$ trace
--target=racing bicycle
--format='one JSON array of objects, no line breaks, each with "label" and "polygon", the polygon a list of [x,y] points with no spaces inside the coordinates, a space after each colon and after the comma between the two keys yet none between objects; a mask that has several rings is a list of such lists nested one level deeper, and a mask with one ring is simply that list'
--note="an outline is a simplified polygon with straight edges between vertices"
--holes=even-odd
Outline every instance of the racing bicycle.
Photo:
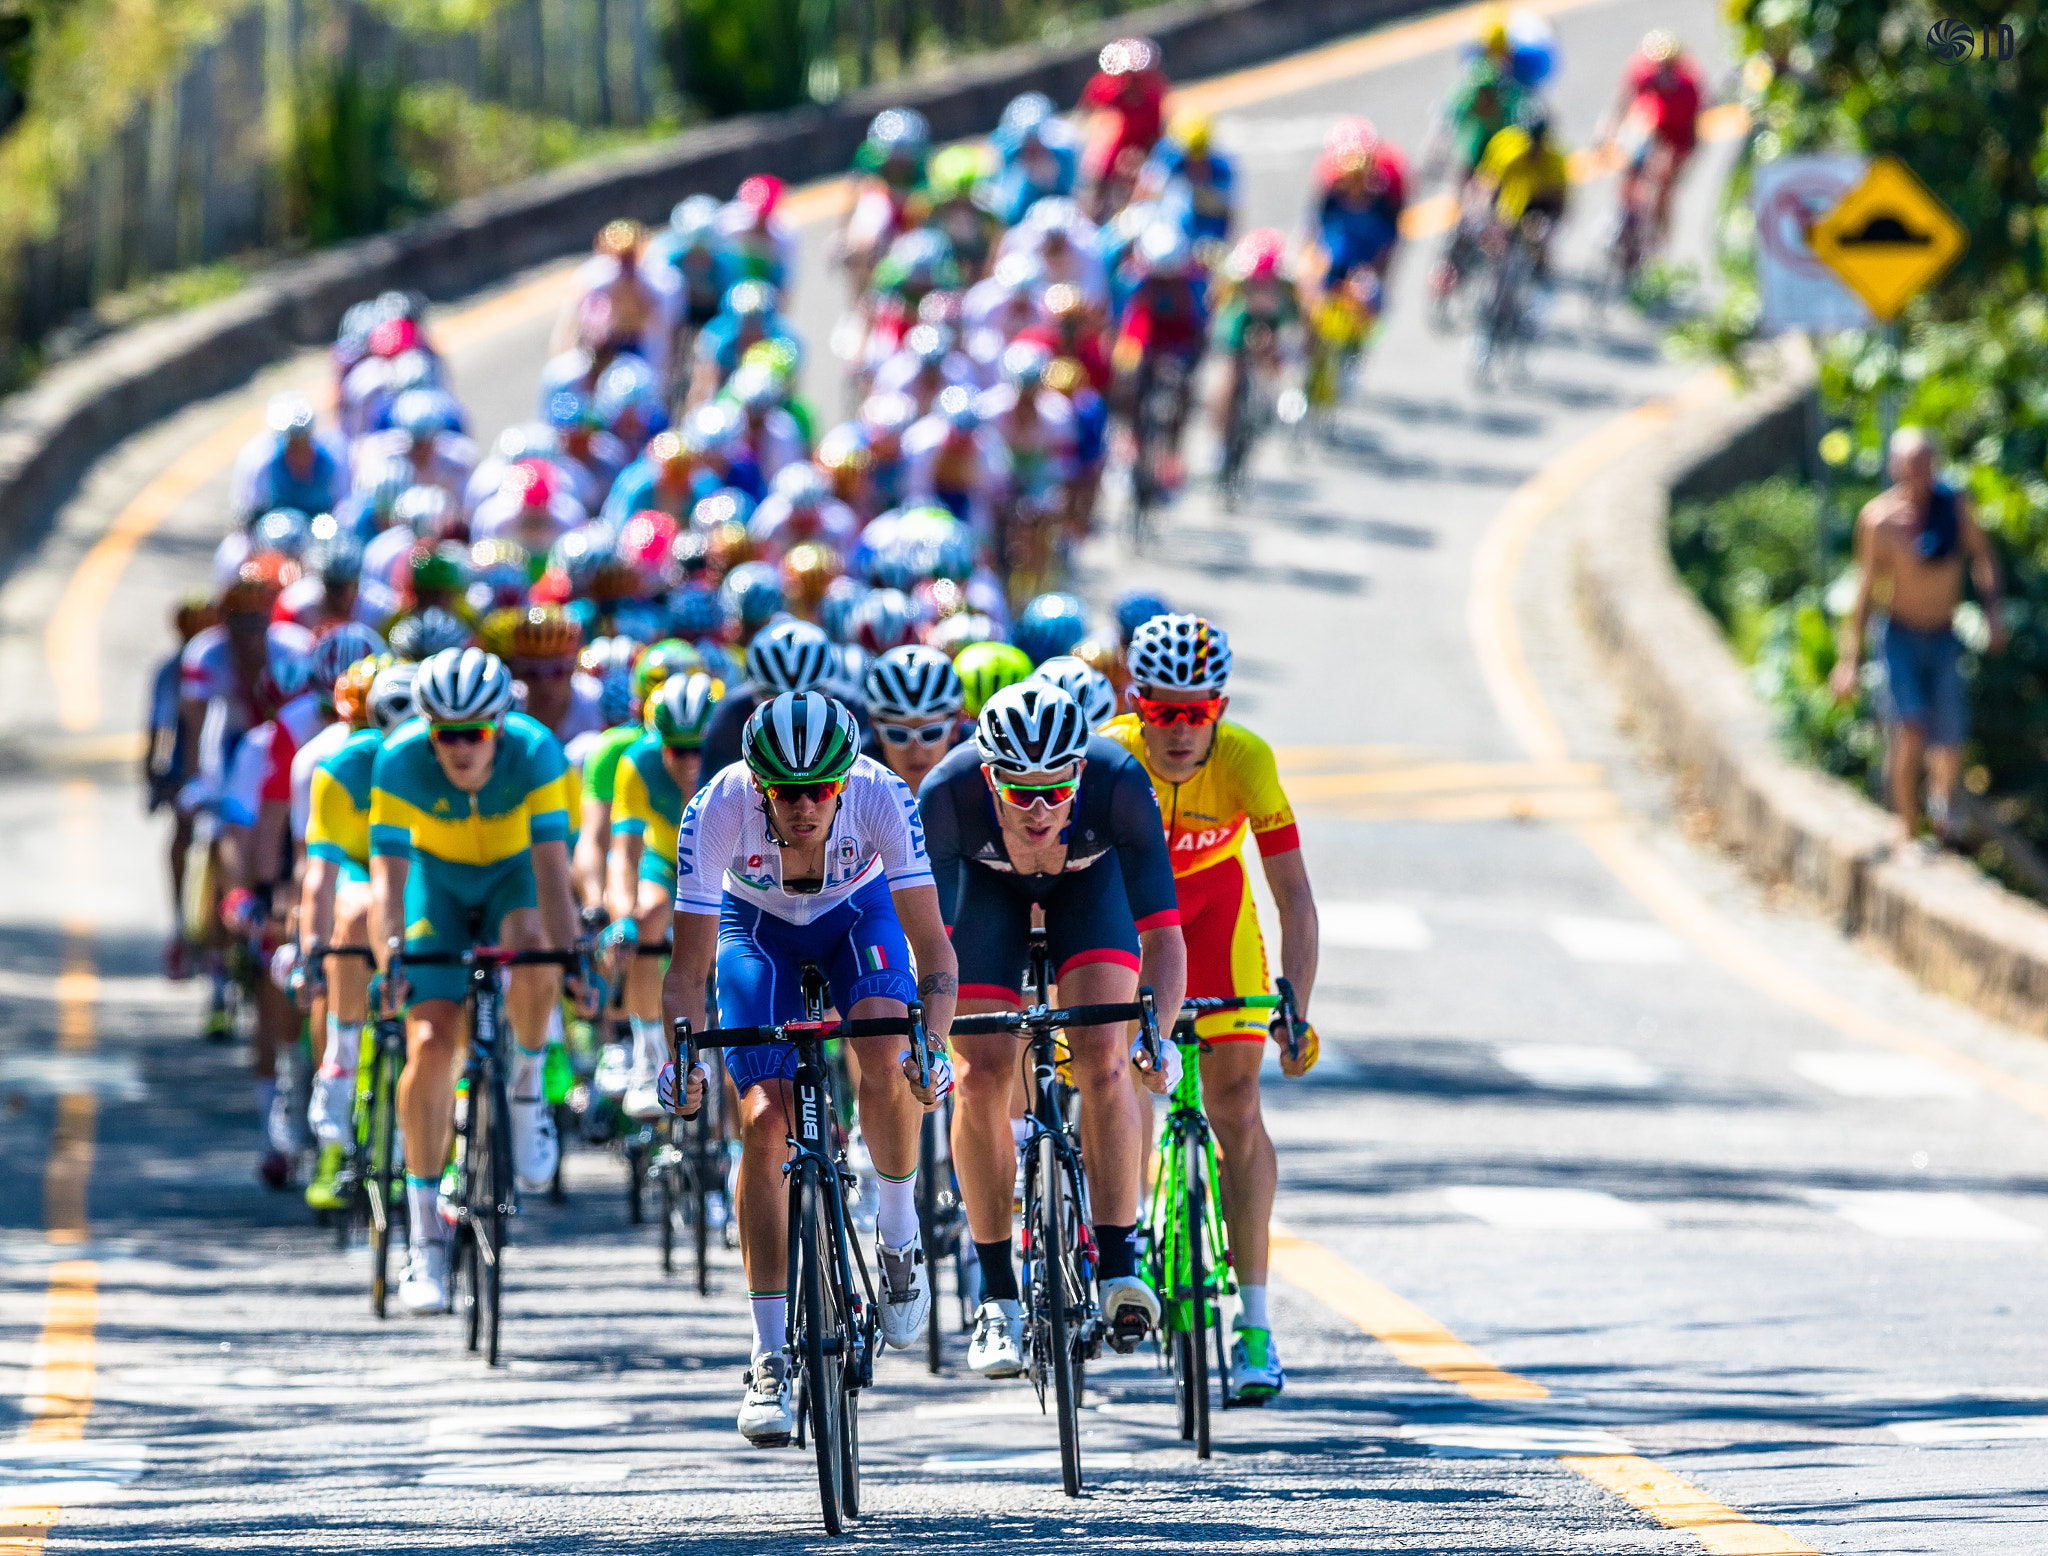
[{"label": "racing bicycle", "polygon": [[874,1283],[851,1227],[849,1198],[857,1189],[857,1176],[832,1146],[834,1110],[832,1070],[824,1049],[828,1039],[864,1036],[908,1036],[919,1067],[918,1085],[929,1085],[929,1054],[920,1005],[911,1004],[907,1017],[828,1022],[824,1017],[830,991],[818,964],[805,961],[799,974],[804,1017],[798,1021],[691,1033],[685,1017],[673,1023],[678,1103],[686,1090],[687,1065],[701,1049],[789,1045],[796,1049],[797,1067],[791,1086],[788,1237],[788,1350],[799,1447],[807,1431],[816,1455],[823,1520],[827,1533],[836,1537],[859,1511],[858,1392],[871,1384],[879,1336],[880,1309]]},{"label": "racing bicycle", "polygon": [[[380,1017],[371,1024],[371,1037],[362,1044],[354,1101],[353,1123],[344,1142],[344,1155],[335,1177],[336,1195],[346,1203],[339,1215],[338,1241],[345,1248],[366,1240],[371,1252],[371,1307],[377,1318],[386,1317],[390,1252],[396,1222],[406,1215],[405,1166],[397,1141],[396,1086],[407,1056],[403,1017]],[[370,947],[317,944],[307,956],[308,966],[319,968],[327,957],[357,957],[375,966]]]},{"label": "racing bicycle", "polygon": [[1025,1009],[955,1018],[950,1030],[962,1034],[1004,1033],[1026,1039],[1031,1088],[1024,1153],[1025,1173],[1022,1292],[1030,1375],[1044,1410],[1049,1384],[1058,1420],[1063,1488],[1070,1497],[1082,1492],[1079,1416],[1086,1360],[1098,1355],[1105,1337],[1118,1349],[1127,1351],[1136,1339],[1107,1333],[1092,1291],[1097,1259],[1078,1136],[1058,1073],[1063,1059],[1060,1028],[1139,1021],[1150,1062],[1157,1064],[1161,1050],[1151,988],[1142,988],[1135,1002],[1048,1009],[1050,979],[1044,931],[1036,928],[1031,935]]}]

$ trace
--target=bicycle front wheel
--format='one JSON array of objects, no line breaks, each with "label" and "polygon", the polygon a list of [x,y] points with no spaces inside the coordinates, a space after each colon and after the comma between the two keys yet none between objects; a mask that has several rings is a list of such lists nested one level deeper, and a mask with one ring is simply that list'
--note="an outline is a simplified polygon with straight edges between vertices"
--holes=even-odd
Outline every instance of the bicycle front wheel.
[{"label": "bicycle front wheel", "polygon": [[919,1224],[926,1269],[932,1288],[926,1330],[926,1357],[928,1372],[936,1376],[942,1372],[941,1307],[939,1300],[939,1262],[942,1251],[938,1231],[940,1213],[938,1179],[940,1160],[938,1141],[944,1118],[944,1110],[925,1115],[921,1122],[919,1170],[917,1184]]},{"label": "bicycle front wheel", "polygon": [[1186,1268],[1189,1279],[1188,1328],[1177,1337],[1184,1348],[1186,1365],[1184,1375],[1188,1406],[1186,1418],[1198,1458],[1210,1458],[1210,1413],[1207,1370],[1207,1344],[1212,1306],[1207,1263],[1207,1187],[1204,1145],[1198,1134],[1190,1132],[1184,1146]]},{"label": "bicycle front wheel", "polygon": [[1067,1191],[1067,1182],[1053,1137],[1048,1132],[1037,1139],[1038,1223],[1033,1236],[1039,1283],[1038,1300],[1045,1326],[1046,1364],[1052,1374],[1059,1431],[1063,1488],[1068,1496],[1079,1496],[1082,1486],[1080,1454],[1078,1348],[1074,1319],[1079,1300],[1074,1240],[1077,1229]]},{"label": "bicycle front wheel", "polygon": [[358,1144],[364,1158],[360,1176],[371,1225],[371,1304],[374,1315],[382,1319],[386,1314],[390,1252],[395,1221],[403,1200],[403,1166],[396,1159],[395,1098],[395,1061],[381,1041],[372,1049],[367,1138]]},{"label": "bicycle front wheel", "polygon": [[800,1187],[796,1332],[803,1371],[803,1400],[816,1457],[823,1523],[828,1534],[836,1536],[844,1531],[846,1475],[844,1458],[849,1438],[840,1418],[847,1401],[842,1377],[851,1339],[829,1263],[830,1229],[821,1189],[814,1171],[802,1173]]}]

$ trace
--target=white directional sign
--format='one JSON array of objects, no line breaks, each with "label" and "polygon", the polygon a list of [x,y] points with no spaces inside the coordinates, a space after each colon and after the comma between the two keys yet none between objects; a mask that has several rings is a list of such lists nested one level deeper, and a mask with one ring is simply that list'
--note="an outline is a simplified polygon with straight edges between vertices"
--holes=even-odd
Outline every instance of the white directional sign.
[{"label": "white directional sign", "polygon": [[1835,210],[1867,174],[1867,159],[1853,154],[1789,157],[1756,166],[1751,200],[1758,234],[1758,271],[1762,300],[1762,326],[1767,333],[1796,328],[1823,329],[1866,327],[1874,322],[1869,308],[1811,249],[1808,234],[1814,225]]}]

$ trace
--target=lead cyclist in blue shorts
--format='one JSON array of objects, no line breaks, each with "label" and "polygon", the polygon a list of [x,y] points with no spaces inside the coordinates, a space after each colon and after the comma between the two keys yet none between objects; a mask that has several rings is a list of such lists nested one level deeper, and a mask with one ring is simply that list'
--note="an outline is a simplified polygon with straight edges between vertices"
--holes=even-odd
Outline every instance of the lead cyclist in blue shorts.
[{"label": "lead cyclist in blue shorts", "polygon": [[[826,973],[835,1009],[851,1020],[903,1017],[919,998],[932,1045],[945,1040],[957,993],[957,965],[940,910],[915,801],[903,780],[859,751],[859,730],[849,709],[818,692],[786,692],[755,709],[742,732],[742,760],[724,768],[691,800],[678,827],[672,961],[664,990],[665,1014],[705,1031],[706,986],[715,966],[720,1027],[763,1025],[802,1018],[801,965],[812,960]],[[787,1361],[787,1201],[784,1183],[796,1062],[794,1048],[748,1047],[726,1050],[725,1061],[741,1100],[742,1159],[736,1209],[756,1339],[738,1429],[755,1446],[780,1446],[795,1430]],[[931,1302],[915,1200],[921,1115],[952,1087],[950,1067],[935,1051],[927,1091],[915,1090],[913,1063],[897,1037],[851,1038],[859,1069],[858,1104],[863,1135],[881,1185],[876,1230],[884,1339],[891,1348],[907,1348],[920,1337]],[[700,1098],[705,1079],[701,1066],[688,1077],[689,1108]],[[663,1102],[673,1099],[675,1076],[664,1071]]]},{"label": "lead cyclist in blue shorts", "polygon": [[[978,714],[975,742],[955,748],[922,783],[919,797],[934,871],[958,961],[962,1014],[1018,1008],[1034,904],[1041,907],[1060,1005],[1132,1002],[1141,986],[1153,988],[1160,1032],[1171,1032],[1186,984],[1186,959],[1174,882],[1157,797],[1141,763],[1114,740],[1091,735],[1079,705],[1057,685],[1032,680],[997,691]],[[1019,1040],[1001,1033],[955,1039],[960,1081],[952,1151],[985,1288],[969,1350],[969,1367],[989,1378],[1014,1377],[1024,1370],[1022,1305],[1011,1248],[1016,1162],[1010,1100]],[[1082,1152],[1097,1248],[1099,1301],[1114,1347],[1126,1351],[1159,1320],[1159,1301],[1137,1270],[1135,1241],[1142,1154],[1139,1103],[1127,1076],[1134,1049],[1127,1024],[1066,1028],[1073,1078],[1081,1094]],[[1163,1071],[1139,1071],[1148,1089],[1162,1093],[1178,1072],[1178,1049],[1167,1043]]]}]

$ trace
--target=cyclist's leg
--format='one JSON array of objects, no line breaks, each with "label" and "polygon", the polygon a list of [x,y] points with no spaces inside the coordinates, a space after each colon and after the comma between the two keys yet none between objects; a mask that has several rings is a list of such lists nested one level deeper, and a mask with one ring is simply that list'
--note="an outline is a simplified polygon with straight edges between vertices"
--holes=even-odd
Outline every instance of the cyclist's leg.
[{"label": "cyclist's leg", "polygon": [[[327,958],[324,970],[326,989],[323,1049],[309,1121],[324,1144],[338,1144],[349,1129],[361,1041],[361,1030],[368,1017],[367,990],[370,968],[359,958],[347,955]],[[335,889],[331,944],[366,947],[370,938],[370,891],[366,872],[352,862],[343,868]]]},{"label": "cyclist's leg", "polygon": [[[636,954],[627,958],[623,974],[624,1000],[633,1037],[634,1050],[625,1105],[629,1116],[654,1117],[659,1104],[652,1094],[653,1082],[667,1058],[668,1041],[663,1028],[661,994],[664,966],[663,958]],[[670,937],[673,916],[674,862],[657,857],[652,850],[643,850],[634,912],[640,946],[658,945]]]},{"label": "cyclist's leg", "polygon": [[[740,1098],[739,1117],[742,1155],[737,1204],[743,1262],[756,1308],[757,1356],[778,1347],[770,1330],[780,1325],[782,1309],[764,1310],[786,1293],[787,1192],[781,1169],[787,1160],[795,1055],[789,1049],[750,1047],[725,1051],[726,1066]],[[727,900],[721,915],[717,961],[717,993],[721,1026],[748,1026],[801,1017],[800,961],[778,930],[792,928],[754,908]]]},{"label": "cyclist's leg", "polygon": [[[951,1039],[955,1068],[955,1102],[951,1142],[954,1164],[972,1237],[981,1255],[990,1298],[1015,1301],[1018,1295],[1011,1250],[1017,1151],[1011,1124],[1011,1099],[1019,1048],[1018,1039],[1003,1034],[955,1035]],[[1021,1001],[1018,980],[1026,957],[1031,903],[984,867],[967,867],[952,937],[960,976],[959,1015],[1015,1010]]]},{"label": "cyclist's leg", "polygon": [[[1268,1038],[1265,1011],[1215,1012],[1198,1020],[1198,1029],[1210,1046],[1201,1059],[1205,1107],[1217,1139],[1221,1159],[1223,1208],[1230,1232],[1234,1268],[1241,1283],[1264,1288],[1268,1256],[1268,1230],[1277,1179],[1274,1149],[1263,1122],[1260,1106],[1259,1068]],[[1218,900],[1217,927],[1221,932],[1209,955],[1198,958],[1190,945],[1189,968],[1201,967],[1205,994],[1210,983],[1224,985],[1214,991],[1225,995],[1265,994],[1269,988],[1264,944],[1242,859],[1234,858],[1199,874],[1218,878],[1210,884]]]}]

